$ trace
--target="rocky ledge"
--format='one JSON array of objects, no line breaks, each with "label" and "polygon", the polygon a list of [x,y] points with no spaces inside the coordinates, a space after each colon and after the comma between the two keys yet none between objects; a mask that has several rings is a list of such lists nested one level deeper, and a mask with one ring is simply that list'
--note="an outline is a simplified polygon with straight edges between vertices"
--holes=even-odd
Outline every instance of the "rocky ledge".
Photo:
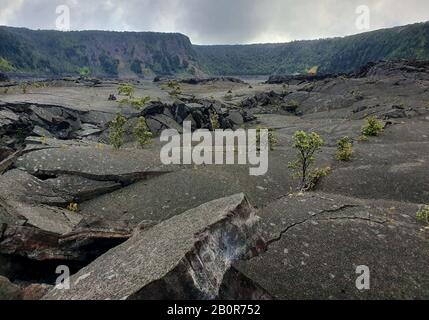
[{"label": "rocky ledge", "polygon": [[225,274],[236,260],[249,256],[251,249],[255,250],[258,240],[255,231],[258,218],[243,193],[229,197],[213,201],[174,217],[161,223],[146,231],[137,230],[129,240],[106,253],[71,277],[71,290],[54,289],[43,298],[64,300],[89,299],[93,300],[108,299],[213,299],[217,297]]}]

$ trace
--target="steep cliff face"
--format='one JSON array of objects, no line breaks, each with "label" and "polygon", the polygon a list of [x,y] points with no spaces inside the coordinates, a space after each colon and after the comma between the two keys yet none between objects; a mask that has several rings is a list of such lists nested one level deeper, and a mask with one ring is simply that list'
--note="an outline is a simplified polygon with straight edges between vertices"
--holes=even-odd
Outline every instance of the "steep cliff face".
[{"label": "steep cliff face", "polygon": [[36,31],[20,28],[0,27],[0,56],[3,60],[2,65],[7,65],[9,70],[4,71],[19,71],[43,74],[78,74],[81,68],[88,67],[93,75],[102,76],[122,76],[127,77],[188,73],[192,74],[198,72],[195,52],[189,38],[181,34],[174,33],[128,32],[85,31],[77,32]]},{"label": "steep cliff face", "polygon": [[200,63],[208,73],[216,75],[259,75],[305,73],[316,71],[320,74],[339,73],[348,73],[365,65],[369,62],[376,62],[380,60],[411,59],[429,60],[429,22],[427,22],[363,33],[346,37],[292,42],[288,43],[268,44],[238,45],[194,46],[195,50],[198,54]]},{"label": "steep cliff face", "polygon": [[349,73],[371,62],[382,60],[411,59],[429,60],[429,22],[374,31],[346,37],[272,44],[199,46],[192,45],[189,38],[184,35],[176,33],[130,32],[84,31],[76,32],[36,31],[20,28],[0,27],[0,72],[25,72],[41,75],[76,75],[83,67],[88,67],[92,75],[127,78],[160,75],[200,75],[204,74],[219,75],[262,75],[316,72],[320,74],[339,73]]}]

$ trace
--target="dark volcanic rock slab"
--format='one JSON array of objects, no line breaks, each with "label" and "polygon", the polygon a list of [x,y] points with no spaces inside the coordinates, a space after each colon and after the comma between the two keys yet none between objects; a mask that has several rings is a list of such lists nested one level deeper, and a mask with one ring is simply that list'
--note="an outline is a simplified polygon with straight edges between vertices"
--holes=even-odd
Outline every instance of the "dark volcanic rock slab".
[{"label": "dark volcanic rock slab", "polygon": [[5,201],[1,196],[0,198],[0,224],[13,225],[20,225],[24,224],[26,220],[24,217],[16,215],[14,211],[12,206]]},{"label": "dark volcanic rock slab", "polygon": [[50,184],[31,175],[24,171],[14,169],[7,172],[1,176],[0,183],[0,196],[9,200],[16,200],[29,203],[38,203],[52,205],[63,205],[65,206],[70,203],[73,199],[72,197],[63,192],[56,191]]},{"label": "dark volcanic rock slab", "polygon": [[224,276],[223,281],[220,289],[218,299],[221,300],[272,300],[273,296],[269,293],[257,283],[248,278],[240,272],[233,267],[232,266]]},{"label": "dark volcanic rock slab", "polygon": [[[137,226],[126,221],[110,221],[105,219],[87,218],[73,228],[73,231],[62,235],[58,232],[53,232],[41,229],[33,226],[15,223],[15,224],[0,223],[0,253],[9,257],[17,257],[26,258],[35,261],[64,261],[89,263],[110,249],[124,242],[132,236],[136,226],[140,231],[153,225],[150,221],[142,222]],[[0,274],[7,273],[7,269],[0,270]],[[46,222],[54,219],[51,217],[46,217]],[[7,264],[6,260],[0,262],[3,264]]]},{"label": "dark volcanic rock slab", "polygon": [[111,147],[103,145],[94,145],[86,147],[72,146],[60,148],[55,148],[33,151],[19,158],[16,165],[33,174],[57,176],[61,174],[76,175],[99,181],[115,181],[123,184],[127,184],[167,171],[167,170],[161,163],[158,150],[145,150],[129,149],[113,150]]},{"label": "dark volcanic rock slab", "polygon": [[19,226],[6,226],[4,231],[0,239],[0,253],[2,254],[19,256],[24,257],[28,257],[34,260],[63,260],[70,255],[58,249],[58,234],[41,230],[33,227]]},{"label": "dark volcanic rock slab", "polygon": [[[354,146],[354,154],[351,162],[336,164],[334,169],[330,175],[323,180],[319,189],[329,193],[335,193],[365,198],[379,198],[418,203],[426,203],[429,198],[429,176],[427,173],[429,169],[429,143],[425,142],[419,142],[393,143],[388,144],[382,143],[371,142],[359,143]],[[378,142],[383,142],[385,136],[390,136],[388,131],[378,138]]]},{"label": "dark volcanic rock slab", "polygon": [[216,297],[224,275],[234,261],[247,255],[250,249],[255,245],[257,238],[254,231],[258,218],[243,194],[239,194],[230,197],[212,201],[159,224],[146,231],[138,233],[125,243],[113,249],[71,277],[71,290],[62,290],[54,289],[43,298],[45,299],[69,300],[76,299],[147,299],[168,298],[207,299]]},{"label": "dark volcanic rock slab", "polygon": [[97,218],[89,217],[84,219],[77,225],[73,231],[60,237],[58,242],[59,248],[65,252],[71,252],[75,258],[75,260],[84,261],[91,261],[103,254],[110,249],[126,241],[132,236],[135,229],[142,230],[155,224],[151,222],[142,222],[138,225],[124,221],[114,221],[103,218]]},{"label": "dark volcanic rock slab", "polygon": [[60,236],[59,234],[28,226],[22,226],[2,225],[4,229],[0,235],[0,254],[7,255],[10,257],[22,257],[37,261],[61,261],[84,262],[88,263],[103,254],[110,249],[122,243],[131,237],[134,228],[126,228],[116,223],[110,223],[108,228],[93,228],[77,229],[70,233]]},{"label": "dark volcanic rock slab", "polygon": [[11,214],[21,219],[25,219],[25,224],[28,226],[32,226],[40,229],[46,231],[58,234],[65,234],[71,232],[76,225],[81,221],[82,217],[80,214],[69,211],[65,209],[43,205],[30,204],[14,201],[8,201],[8,205],[12,208]]},{"label": "dark volcanic rock slab", "polygon": [[72,196],[54,189],[50,184],[18,169],[14,169],[7,172],[0,177],[0,223],[4,223],[10,225],[20,225],[24,223],[27,225],[36,227],[40,229],[58,234],[68,233],[78,224],[82,217],[80,215],[56,206],[61,206],[65,207],[73,201]]},{"label": "dark volcanic rock slab", "polygon": [[[290,149],[279,149],[269,153],[268,173],[263,176],[249,176],[249,165],[217,165],[197,166],[187,169],[179,170],[148,180],[142,181],[83,203],[80,208],[83,215],[93,214],[114,220],[123,218],[132,219],[137,221],[146,220],[162,221],[209,201],[234,194],[244,192],[254,206],[260,207],[283,195],[288,194],[298,186],[298,182],[292,177],[291,172],[288,168],[288,163],[293,160],[295,152]],[[316,165],[323,167],[331,165],[333,155],[326,156],[322,154]]]},{"label": "dark volcanic rock slab", "polygon": [[181,133],[183,129],[176,121],[169,117],[163,114],[158,114],[147,117],[147,124],[150,130],[156,135],[157,135],[161,134],[162,130],[169,129],[174,129]]},{"label": "dark volcanic rock slab", "polygon": [[50,179],[46,180],[46,183],[52,186],[54,190],[58,190],[58,192],[67,194],[72,196],[74,200],[79,202],[91,199],[98,196],[103,194],[108,193],[121,188],[121,184],[119,182],[109,181],[99,181],[93,180],[78,176],[68,175],[60,175],[55,178]]},{"label": "dark volcanic rock slab", "polygon": [[[276,299],[427,299],[429,295],[429,277],[427,270],[429,259],[429,240],[423,224],[416,223],[415,213],[418,209],[417,205],[381,200],[363,200],[330,194],[311,193],[285,197],[274,202],[261,210],[261,232],[269,246],[265,253],[250,260],[237,263],[235,267],[245,276],[265,289]],[[356,281],[359,275],[355,272],[358,266],[367,266],[370,271],[370,290],[357,290]]]}]

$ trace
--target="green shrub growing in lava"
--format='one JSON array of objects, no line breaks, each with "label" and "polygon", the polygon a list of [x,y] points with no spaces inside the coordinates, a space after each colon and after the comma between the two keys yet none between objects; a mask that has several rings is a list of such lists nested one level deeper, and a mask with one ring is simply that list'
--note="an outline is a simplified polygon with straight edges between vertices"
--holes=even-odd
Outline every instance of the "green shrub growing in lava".
[{"label": "green shrub growing in lava", "polygon": [[293,137],[293,146],[298,152],[297,159],[289,164],[289,168],[294,169],[294,177],[299,178],[301,181],[299,188],[302,190],[308,190],[314,187],[312,181],[315,175],[319,176],[320,179],[322,174],[319,174],[315,171],[311,172],[310,168],[315,161],[315,153],[320,150],[324,143],[321,137],[316,133],[307,133],[303,131],[296,131]]},{"label": "green shrub growing in lava", "polygon": [[429,205],[425,205],[417,212],[416,216],[417,220],[423,222],[427,224],[429,224]]},{"label": "green shrub growing in lava", "polygon": [[381,122],[375,117],[371,116],[373,117],[368,117],[365,124],[362,128],[362,134],[367,137],[373,136],[377,136],[381,133],[383,132],[383,126]]},{"label": "green shrub growing in lava", "polygon": [[146,121],[144,117],[139,117],[137,124],[134,129],[134,135],[140,146],[142,147],[150,143],[153,136],[153,135],[149,130],[147,126]]},{"label": "green shrub growing in lava", "polygon": [[130,105],[136,109],[140,110],[141,109],[145,106],[145,104],[149,102],[152,99],[148,96],[141,98],[131,98],[121,99],[119,102],[120,105],[124,105],[126,104]]},{"label": "green shrub growing in lava", "polygon": [[116,149],[120,149],[124,142],[124,126],[126,122],[126,118],[120,114],[117,114],[115,118],[111,121],[109,128],[109,143]]},{"label": "green shrub growing in lava", "polygon": [[121,84],[118,89],[118,94],[121,95],[127,96],[131,98],[133,96],[134,92],[134,87],[132,85],[128,84]]},{"label": "green shrub growing in lava", "polygon": [[91,71],[89,67],[84,67],[79,69],[79,74],[81,78],[86,79],[91,73]]},{"label": "green shrub growing in lava", "polygon": [[337,151],[335,156],[336,160],[341,161],[348,161],[350,160],[353,153],[353,146],[349,137],[343,137],[343,138],[337,141]]}]

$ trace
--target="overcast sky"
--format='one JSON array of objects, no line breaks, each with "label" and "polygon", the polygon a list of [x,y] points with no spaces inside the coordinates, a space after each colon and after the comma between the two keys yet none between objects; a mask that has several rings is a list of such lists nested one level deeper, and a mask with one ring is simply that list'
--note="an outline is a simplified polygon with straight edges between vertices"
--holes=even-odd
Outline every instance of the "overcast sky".
[{"label": "overcast sky", "polygon": [[[0,0],[0,25],[23,27],[34,29],[56,29],[56,6],[66,4],[70,9],[70,29],[75,30],[157,31],[162,32],[180,32],[188,35],[194,44],[222,44],[276,42],[287,42],[292,40],[321,38],[354,34],[365,31],[429,20],[429,0],[248,0]],[[366,5],[370,10],[370,29],[364,30],[356,28],[356,8],[361,5]]]}]

